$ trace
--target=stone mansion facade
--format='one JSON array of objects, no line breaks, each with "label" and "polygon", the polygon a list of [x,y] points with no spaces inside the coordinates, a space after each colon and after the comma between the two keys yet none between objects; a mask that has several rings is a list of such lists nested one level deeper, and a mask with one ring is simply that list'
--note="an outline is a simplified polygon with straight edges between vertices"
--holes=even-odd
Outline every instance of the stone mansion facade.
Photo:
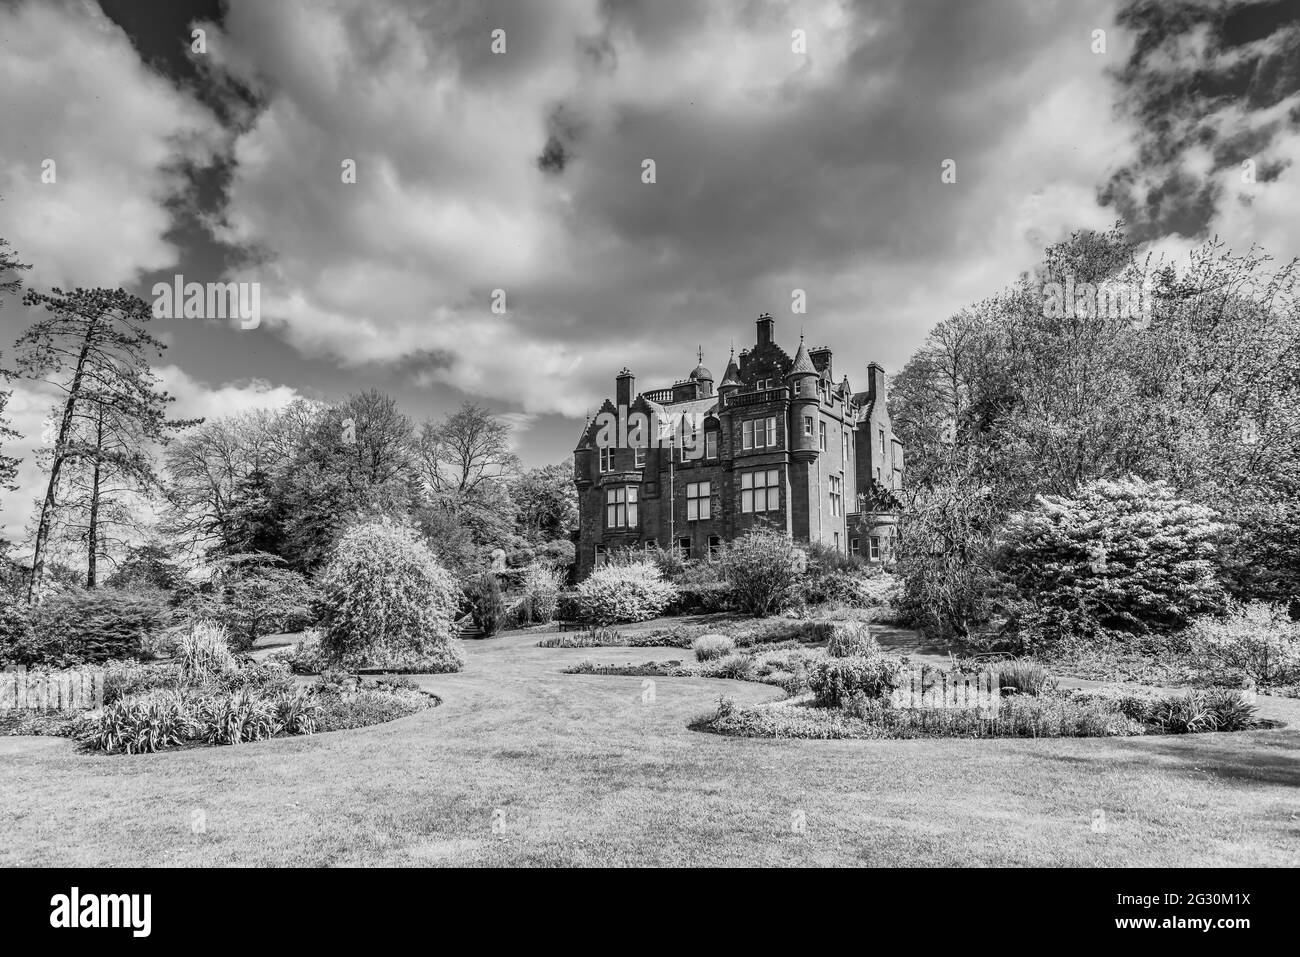
[{"label": "stone mansion facade", "polygon": [[[830,348],[807,348],[801,340],[793,359],[774,341],[774,320],[766,313],[757,320],[757,344],[732,357],[716,390],[712,373],[701,364],[671,387],[637,392],[633,374],[625,368],[616,376],[614,400],[607,400],[585,430],[574,456],[575,482],[580,496],[576,578],[582,580],[610,549],[652,545],[676,549],[687,558],[706,559],[719,544],[762,522],[783,530],[798,541],[813,541],[878,562],[889,559],[903,469],[903,450],[892,430],[886,406],[885,373],[877,363],[868,364],[866,391],[854,392],[847,377],[835,382]],[[648,430],[634,427],[639,419],[652,423]]]}]

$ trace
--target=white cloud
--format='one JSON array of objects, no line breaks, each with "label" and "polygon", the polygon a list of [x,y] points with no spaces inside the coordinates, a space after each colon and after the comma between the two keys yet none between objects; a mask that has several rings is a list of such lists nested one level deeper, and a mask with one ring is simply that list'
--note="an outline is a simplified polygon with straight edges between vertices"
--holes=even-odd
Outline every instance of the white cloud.
[{"label": "white cloud", "polygon": [[[178,250],[163,238],[172,221],[164,202],[186,184],[176,164],[184,160],[207,160],[224,134],[209,111],[142,64],[126,36],[89,2],[29,3],[0,7],[0,34],[4,39],[0,67],[0,192],[5,235],[22,259],[35,267],[26,277],[32,286],[115,286],[131,282],[141,270],[167,266],[176,260]],[[42,183],[42,162],[53,160],[56,182]]]}]

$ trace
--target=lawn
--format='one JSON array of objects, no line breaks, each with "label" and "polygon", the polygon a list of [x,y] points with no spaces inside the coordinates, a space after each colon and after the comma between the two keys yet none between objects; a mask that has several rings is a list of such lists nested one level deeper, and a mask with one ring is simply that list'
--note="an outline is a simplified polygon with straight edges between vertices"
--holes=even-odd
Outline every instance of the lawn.
[{"label": "lawn", "polygon": [[[1261,715],[1289,722],[1282,730],[1172,737],[971,741],[792,741],[737,739],[693,732],[686,725],[727,693],[740,705],[775,699],[781,692],[762,684],[695,678],[657,678],[652,701],[643,701],[642,678],[561,675],[561,669],[585,660],[613,663],[687,657],[689,650],[637,648],[540,649],[533,631],[469,643],[466,672],[416,679],[444,703],[419,714],[360,730],[132,757],[81,754],[63,738],[0,738],[0,865],[911,865],[1293,865],[1300,857],[1300,700],[1261,698]],[[1105,830],[1094,830],[1094,809],[1105,811]]]}]

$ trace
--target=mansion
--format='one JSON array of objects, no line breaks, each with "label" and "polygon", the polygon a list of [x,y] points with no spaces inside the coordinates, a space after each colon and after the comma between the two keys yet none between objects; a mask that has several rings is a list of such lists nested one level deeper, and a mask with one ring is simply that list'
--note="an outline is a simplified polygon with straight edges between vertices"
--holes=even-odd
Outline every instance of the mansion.
[{"label": "mansion", "polygon": [[[874,561],[885,561],[890,554],[903,468],[903,449],[893,434],[886,406],[885,373],[877,363],[868,364],[866,390],[854,393],[847,376],[835,382],[830,348],[807,348],[801,340],[793,358],[774,341],[774,318],[766,314],[758,318],[756,344],[730,359],[720,383],[702,363],[671,387],[637,392],[634,374],[625,368],[615,378],[615,395],[588,424],[574,455],[575,482],[579,493],[577,580],[584,578],[609,549],[656,544],[691,558],[705,558],[719,545],[761,522],[784,530],[797,541],[815,542]],[[662,430],[627,428],[628,419],[659,423]]]}]

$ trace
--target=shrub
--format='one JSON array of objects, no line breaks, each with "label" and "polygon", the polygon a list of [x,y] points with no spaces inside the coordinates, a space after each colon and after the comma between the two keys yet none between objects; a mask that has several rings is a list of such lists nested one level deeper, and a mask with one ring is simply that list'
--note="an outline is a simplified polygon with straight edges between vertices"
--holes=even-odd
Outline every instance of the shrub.
[{"label": "shrub", "polygon": [[1101,634],[1136,635],[1184,628],[1195,615],[1217,611],[1224,603],[1224,594],[1216,578],[1213,540],[1222,530],[1209,508],[1178,498],[1167,484],[1131,479],[1120,481],[1097,480],[1083,487],[1074,497],[1040,496],[1036,506],[1009,518],[1000,562],[1006,577],[1027,607],[1026,624],[1041,642],[1056,643],[1080,635],[1090,640]]},{"label": "shrub", "polygon": [[181,744],[192,738],[196,731],[196,724],[191,708],[191,703],[182,693],[174,691],[156,691],[137,697],[125,698],[106,706],[100,720],[87,735],[86,744],[109,753],[150,753]]},{"label": "shrub", "polygon": [[164,594],[151,591],[122,591],[101,588],[90,590],[74,590],[51,596],[28,611],[31,628],[26,648],[11,648],[11,656],[18,664],[41,664],[62,667],[140,657],[149,638],[169,626],[171,616]]},{"label": "shrub", "polygon": [[298,689],[293,692],[279,695],[273,699],[274,720],[277,731],[293,735],[313,734],[317,730],[324,709],[318,699],[306,689]]},{"label": "shrub", "polygon": [[677,583],[677,598],[669,610],[673,614],[705,614],[728,610],[733,605],[732,590],[727,582],[716,581],[709,583],[695,583],[685,584]]},{"label": "shrub", "polygon": [[523,581],[523,601],[521,607],[522,614],[520,624],[528,624],[532,623],[545,624],[554,620],[559,602],[559,598],[563,582],[563,575],[551,566],[544,563],[533,563],[527,567]]},{"label": "shrub", "polygon": [[732,653],[717,659],[705,669],[704,673],[709,677],[739,680],[751,680],[755,669],[754,661],[749,655]]},{"label": "shrub", "polygon": [[29,662],[32,635],[27,606],[22,601],[7,595],[0,596],[0,665],[12,663],[16,664]]},{"label": "shrub", "polygon": [[463,666],[463,656],[452,639],[454,618],[460,595],[454,581],[413,530],[385,519],[353,526],[340,539],[334,555],[320,578],[324,616],[323,650],[328,657],[348,666],[372,665],[386,668],[418,663],[424,667],[455,671]]},{"label": "shrub", "polygon": [[365,688],[347,696],[334,693],[325,693],[320,695],[321,710],[317,726],[318,731],[333,731],[363,727],[392,720],[415,713],[429,706],[431,700],[421,693],[409,691],[397,692],[372,688]]},{"label": "shrub", "polygon": [[110,704],[124,698],[138,696],[153,690],[179,690],[182,685],[182,672],[174,663],[141,663],[133,659],[127,660],[106,662],[104,668],[104,705]]},{"label": "shrub", "polygon": [[1224,732],[1247,730],[1257,725],[1257,707],[1247,702],[1241,692],[1233,689],[1214,689],[1204,693],[1206,704],[1211,712],[1214,730]]},{"label": "shrub", "polygon": [[867,624],[858,622],[848,622],[833,625],[831,635],[827,647],[827,652],[831,657],[842,658],[870,655],[879,653],[880,649]]},{"label": "shrub", "polygon": [[232,693],[247,690],[272,698],[283,695],[295,693],[299,687],[288,667],[277,663],[263,663],[252,662],[219,675],[211,685],[221,692]]},{"label": "shrub", "polygon": [[1300,621],[1292,621],[1286,607],[1255,602],[1233,605],[1226,617],[1219,619],[1205,617],[1194,622],[1189,632],[1194,653],[1253,678],[1260,685],[1284,684],[1300,678]]},{"label": "shrub", "polygon": [[181,672],[184,681],[189,684],[201,684],[218,678],[228,672],[234,671],[237,666],[229,646],[225,629],[208,621],[195,624],[181,637],[178,648]]},{"label": "shrub", "polygon": [[582,609],[580,597],[575,590],[561,591],[557,598],[557,603],[555,615],[556,620],[568,622],[580,621],[582,617]]},{"label": "shrub", "polygon": [[491,572],[485,572],[467,584],[464,589],[473,622],[483,631],[484,637],[492,637],[500,630],[506,617],[506,607],[497,576]]},{"label": "shrub", "polygon": [[211,593],[199,595],[195,608],[198,617],[215,620],[226,628],[230,645],[236,652],[250,649],[260,637],[299,628],[311,621],[311,608],[317,596],[304,574],[275,566],[270,563],[280,560],[272,556],[255,555],[227,561],[221,565]]},{"label": "shrub", "polygon": [[1203,694],[1193,691],[1163,699],[1155,704],[1151,712],[1151,720],[1158,730],[1167,734],[1195,733],[1205,731],[1214,730],[1214,712]]},{"label": "shrub", "polygon": [[827,573],[807,578],[801,588],[800,593],[806,602],[813,605],[834,603],[853,608],[866,608],[881,604],[880,589],[870,587],[874,577],[857,572],[836,570]]},{"label": "shrub", "polygon": [[323,656],[319,631],[312,630],[305,633],[301,640],[288,648],[280,649],[267,656],[266,661],[285,664],[294,674],[317,674],[328,666]]},{"label": "shrub", "polygon": [[859,692],[870,698],[882,697],[898,686],[901,663],[897,658],[882,654],[876,654],[832,659],[819,665],[809,677],[809,684],[818,703],[824,706],[839,707],[849,694]]},{"label": "shrub", "polygon": [[708,661],[729,655],[735,650],[735,643],[728,637],[718,634],[707,634],[693,639],[692,648],[698,661]]},{"label": "shrub", "polygon": [[1051,677],[1043,664],[1033,659],[1024,658],[998,662],[995,667],[1000,687],[1004,690],[1030,695],[1039,695],[1056,687],[1057,680]]},{"label": "shrub", "polygon": [[270,738],[276,733],[276,705],[249,688],[233,694],[202,700],[197,709],[198,735],[209,744],[236,744]]},{"label": "shrub", "polygon": [[606,565],[596,569],[578,588],[579,603],[584,618],[598,624],[647,620],[661,615],[676,597],[676,589],[671,583],[664,581],[658,567],[646,561],[638,564]]},{"label": "shrub", "polygon": [[803,555],[785,533],[763,527],[756,527],[723,546],[718,560],[724,580],[730,585],[731,598],[739,609],[753,615],[764,617],[778,612],[791,601],[798,581],[797,564]]},{"label": "shrub", "polygon": [[838,575],[856,576],[870,567],[869,563],[859,555],[847,554],[832,546],[821,542],[808,542],[798,546],[807,554],[806,565],[810,579]]}]

